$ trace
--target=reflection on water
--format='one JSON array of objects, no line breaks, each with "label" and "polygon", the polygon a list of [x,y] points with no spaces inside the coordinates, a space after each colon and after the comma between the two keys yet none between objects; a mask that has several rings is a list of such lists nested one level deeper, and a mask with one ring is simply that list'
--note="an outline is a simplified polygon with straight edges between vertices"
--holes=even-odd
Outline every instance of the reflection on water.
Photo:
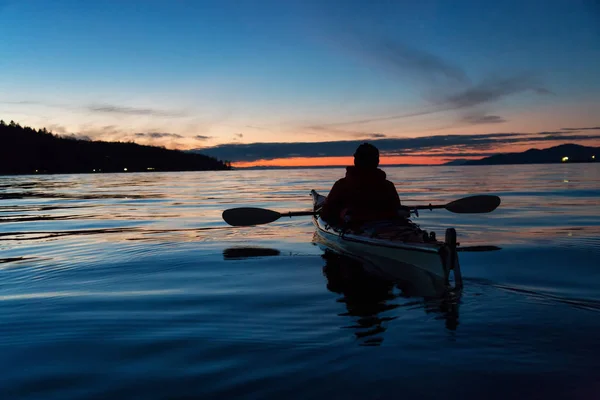
[{"label": "reflection on water", "polygon": [[0,399],[43,398],[387,398],[399,393],[408,398],[504,398],[511,396],[549,398],[594,398],[597,392],[600,268],[600,164],[584,165],[384,168],[398,189],[403,204],[444,204],[468,195],[489,193],[501,196],[503,204],[491,214],[459,215],[442,210],[422,212],[416,222],[429,231],[441,232],[455,226],[461,246],[483,246],[474,250],[503,249],[499,251],[464,251],[459,254],[465,286],[460,296],[440,290],[434,281],[419,272],[382,265],[359,265],[355,260],[327,251],[313,243],[315,231],[309,217],[284,218],[263,226],[232,228],[220,218],[224,209],[235,207],[263,207],[283,212],[311,210],[310,189],[325,193],[344,172],[344,168],[134,174],[25,176],[0,177],[0,341],[0,366],[11,365],[0,373]]},{"label": "reflection on water", "polygon": [[231,247],[233,248],[228,248],[223,251],[223,259],[243,259],[255,257],[259,257],[276,256],[282,254],[279,250],[267,248],[255,247]]},{"label": "reflection on water", "polygon": [[[386,312],[402,307],[417,307],[422,306],[427,313],[440,313],[446,322],[446,329],[455,330],[458,325],[458,307],[459,297],[451,292],[445,292],[437,297],[423,297],[419,299],[417,293],[402,289],[414,287],[406,280],[390,280],[370,273],[361,262],[343,255],[327,250],[322,256],[326,263],[323,269],[323,273],[327,280],[327,289],[344,296],[336,300],[345,305],[347,312],[338,315],[346,317],[356,317],[355,324],[346,327],[356,330],[355,334],[357,338],[365,338],[364,345],[379,345],[383,340],[383,334],[386,330],[385,325],[398,317],[392,316],[387,316]],[[414,298],[404,304],[394,300]],[[396,314],[400,314],[403,310],[399,309]]]},{"label": "reflection on water", "polygon": [[[445,322],[446,329],[453,331],[458,327],[458,309],[460,298],[460,292],[449,291],[442,281],[437,282],[427,279],[418,283],[409,279],[423,279],[423,274],[412,273],[404,276],[382,275],[360,261],[327,249],[320,256],[326,262],[321,271],[326,280],[326,288],[331,292],[343,295],[334,301],[344,304],[346,311],[337,315],[353,320],[351,325],[342,325],[342,329],[353,330],[357,339],[361,339],[360,345],[380,345],[383,341],[387,323],[399,317],[390,315],[388,311],[397,310],[396,314],[401,314],[403,308],[415,309],[421,307],[425,313],[439,315]],[[277,256],[282,254],[279,250],[270,248],[237,246],[224,249],[223,260],[245,260]],[[438,283],[443,286],[432,287]],[[428,283],[430,287],[424,287]]]}]

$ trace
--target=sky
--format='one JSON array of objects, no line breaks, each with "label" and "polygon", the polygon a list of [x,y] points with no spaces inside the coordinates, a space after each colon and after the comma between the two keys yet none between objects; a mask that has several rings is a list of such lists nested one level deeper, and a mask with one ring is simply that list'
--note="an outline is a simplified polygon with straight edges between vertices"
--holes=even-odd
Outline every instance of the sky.
[{"label": "sky", "polygon": [[382,149],[382,164],[407,163],[436,164],[459,158],[476,158],[495,153],[548,147],[567,142],[600,146],[600,2],[596,0],[499,1],[316,1],[312,0],[268,1],[254,0],[184,1],[126,0],[81,1],[0,0],[0,119],[89,140],[128,141],[186,150],[193,149],[227,159],[239,166],[266,165],[341,165],[349,163],[355,146],[366,140]]}]

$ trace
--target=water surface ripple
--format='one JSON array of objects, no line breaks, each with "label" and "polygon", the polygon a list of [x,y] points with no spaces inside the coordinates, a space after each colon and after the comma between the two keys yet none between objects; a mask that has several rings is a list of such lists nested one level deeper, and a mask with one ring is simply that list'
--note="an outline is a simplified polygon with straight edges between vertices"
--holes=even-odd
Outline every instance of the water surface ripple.
[{"label": "water surface ripple", "polygon": [[460,253],[465,291],[431,297],[409,282],[392,281],[371,275],[355,261],[327,252],[313,243],[314,230],[308,217],[284,218],[269,225],[232,229],[220,219],[225,208],[247,206],[293,211],[310,209],[310,189],[325,193],[344,172],[343,168],[172,173],[0,176],[0,399],[138,398],[338,398],[501,399],[511,397],[589,399],[599,397],[600,313],[600,165],[594,164],[536,166],[384,168],[397,187],[404,204],[445,203],[467,195],[489,193],[500,195],[503,203],[493,214],[459,215],[442,210],[422,212],[415,222],[441,236],[446,227],[456,227],[461,245],[496,245],[500,251]]}]

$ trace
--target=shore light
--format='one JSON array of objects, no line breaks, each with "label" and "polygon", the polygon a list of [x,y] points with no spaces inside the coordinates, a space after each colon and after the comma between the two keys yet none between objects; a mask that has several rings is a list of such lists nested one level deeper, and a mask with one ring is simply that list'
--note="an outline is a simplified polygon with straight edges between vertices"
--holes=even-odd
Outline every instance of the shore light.
[{"label": "shore light", "polygon": [[562,157],[562,162],[567,162],[569,158],[568,156],[564,156],[566,157]]}]

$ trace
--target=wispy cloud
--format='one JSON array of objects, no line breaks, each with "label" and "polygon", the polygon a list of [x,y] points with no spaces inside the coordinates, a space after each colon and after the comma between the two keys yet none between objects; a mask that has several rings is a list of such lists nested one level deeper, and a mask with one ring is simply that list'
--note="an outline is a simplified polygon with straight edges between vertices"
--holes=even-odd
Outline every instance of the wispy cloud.
[{"label": "wispy cloud", "polygon": [[356,137],[354,138],[374,139],[383,138],[387,136],[382,133],[375,132],[357,131],[336,128],[328,125],[313,125],[303,128],[313,132],[320,135],[327,134],[331,136]]},{"label": "wispy cloud", "polygon": [[175,138],[180,139],[184,138],[184,136],[177,134],[171,133],[167,133],[152,132],[148,133],[135,133],[134,136],[138,138],[151,138],[155,139],[164,138]]},{"label": "wispy cloud", "polygon": [[102,139],[103,138],[115,136],[122,136],[129,135],[129,133],[121,129],[115,125],[105,125],[103,126],[85,126],[80,129],[80,133],[88,135]]},{"label": "wispy cloud", "polygon": [[[484,105],[488,105],[496,102],[508,96],[528,91],[532,91],[536,93],[551,93],[539,87],[539,83],[533,78],[524,75],[505,78],[490,78],[449,95],[445,94],[431,95],[432,105],[413,112],[362,119],[329,124],[323,126],[339,126],[352,125],[409,118],[451,111],[456,111],[469,109]],[[501,122],[497,117],[494,122]]]},{"label": "wispy cloud", "polygon": [[128,142],[133,142],[145,145],[162,146],[175,149],[188,148],[190,147],[191,138],[176,133],[160,132],[159,129],[149,129],[149,132],[132,132],[114,125],[106,125],[104,126],[83,126],[76,135],[81,135],[89,137],[94,140]]},{"label": "wispy cloud", "polygon": [[[390,73],[412,85],[416,85],[422,96],[429,104],[411,111],[346,121],[333,122],[326,125],[333,126],[353,125],[410,118],[434,114],[467,110],[484,105],[488,106],[508,97],[528,92],[540,95],[548,95],[553,93],[544,86],[535,73],[507,73],[485,76],[481,79],[475,80],[469,77],[465,68],[453,62],[431,52],[424,48],[418,48],[391,37],[384,37],[368,32],[357,33],[351,24],[333,34],[328,39],[360,62],[366,62],[382,71]],[[501,118],[488,118],[474,122],[462,121],[469,123],[501,123]]]},{"label": "wispy cloud", "polygon": [[38,101],[26,100],[22,100],[20,101],[0,101],[1,104],[18,105],[44,105],[46,104]]},{"label": "wispy cloud", "polygon": [[64,135],[69,133],[67,128],[65,126],[58,124],[49,124],[51,125],[47,125],[48,132],[49,131],[60,135]]},{"label": "wispy cloud", "polygon": [[202,141],[207,140],[212,138],[211,136],[199,135],[195,135],[193,138],[197,140]]},{"label": "wispy cloud", "polygon": [[116,114],[128,115],[147,116],[174,117],[178,117],[186,115],[181,112],[170,111],[148,108],[143,108],[106,104],[93,104],[86,107],[88,111],[97,113]]},{"label": "wispy cloud", "polygon": [[496,115],[474,114],[470,114],[472,115],[467,115],[462,118],[461,121],[470,124],[474,125],[479,124],[492,124],[503,123],[507,120],[500,116]]},{"label": "wispy cloud", "polygon": [[561,128],[561,130],[568,131],[578,131],[595,130],[600,130],[600,126],[595,126],[597,127],[592,127],[574,128]]},{"label": "wispy cloud", "polygon": [[360,35],[360,38],[354,38],[352,46],[358,48],[361,54],[371,62],[393,73],[404,76],[408,75],[415,76],[429,82],[444,83],[448,81],[454,81],[460,83],[468,83],[469,80],[464,70],[460,67],[446,60],[423,49],[419,49],[391,38],[380,38],[368,35]]},{"label": "wispy cloud", "polygon": [[538,82],[534,77],[527,75],[516,76],[500,78],[488,78],[478,84],[472,85],[454,94],[447,96],[438,103],[443,105],[445,109],[457,109],[468,108],[488,103],[494,102],[504,97],[515,94],[531,90],[539,94],[547,94],[548,91],[540,87]]},{"label": "wispy cloud", "polygon": [[57,103],[49,101],[32,100],[0,100],[0,104],[12,105],[17,106],[37,106],[53,108],[60,108],[70,110],[76,110],[79,108],[77,107],[65,104]]},{"label": "wispy cloud", "polygon": [[253,125],[247,125],[244,127],[257,130],[266,131],[271,131],[271,129],[266,127],[264,127]]},{"label": "wispy cloud", "polygon": [[241,133],[235,133],[233,136],[233,141],[236,142],[242,139],[245,136]]},{"label": "wispy cloud", "polygon": [[571,135],[574,133],[576,133],[580,131],[576,131],[572,130],[573,131],[542,131],[537,133],[537,134],[542,135]]},{"label": "wispy cloud", "polygon": [[0,100],[0,104],[34,106],[40,106],[58,108],[74,111],[81,111],[104,114],[139,116],[173,117],[185,117],[186,113],[180,111],[164,110],[158,109],[116,105],[112,104],[92,104],[85,106],[63,104],[45,101],[33,100],[6,100],[8,101]]}]

